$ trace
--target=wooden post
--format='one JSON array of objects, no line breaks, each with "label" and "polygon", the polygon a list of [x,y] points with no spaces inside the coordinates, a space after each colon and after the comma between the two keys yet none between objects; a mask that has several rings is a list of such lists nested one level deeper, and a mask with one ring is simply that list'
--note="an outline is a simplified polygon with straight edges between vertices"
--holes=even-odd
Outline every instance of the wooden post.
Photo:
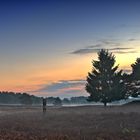
[{"label": "wooden post", "polygon": [[47,99],[45,98],[44,97],[42,103],[43,101],[43,114],[47,113],[46,112],[46,109]]}]

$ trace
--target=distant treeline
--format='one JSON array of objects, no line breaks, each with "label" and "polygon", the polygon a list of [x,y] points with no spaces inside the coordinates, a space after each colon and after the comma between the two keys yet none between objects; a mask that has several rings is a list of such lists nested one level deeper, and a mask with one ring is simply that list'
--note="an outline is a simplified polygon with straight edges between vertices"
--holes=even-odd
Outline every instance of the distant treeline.
[{"label": "distant treeline", "polygon": [[61,99],[58,97],[54,98],[56,97],[48,97],[47,99],[47,103],[50,104],[56,104],[54,103],[58,100],[61,101],[61,104],[84,104],[88,103],[87,98],[89,98],[84,96],[81,96],[77,97],[72,97],[69,99],[67,98]]},{"label": "distant treeline", "polygon": [[41,102],[41,98],[39,97],[33,96],[35,95],[30,95],[26,93],[21,93],[7,92],[3,91],[1,92],[0,93],[0,104],[40,104]]},{"label": "distant treeline", "polygon": [[[21,93],[9,92],[1,91],[0,94],[0,104],[16,104],[23,105],[21,104],[26,105],[37,105],[42,104],[42,97],[38,97],[33,95],[31,95],[27,93]],[[61,99],[58,97],[48,97],[47,100],[47,104],[55,104],[53,105],[62,104],[83,104],[88,103],[87,98],[88,97],[81,96],[79,97],[72,97],[69,99],[67,98]]]}]

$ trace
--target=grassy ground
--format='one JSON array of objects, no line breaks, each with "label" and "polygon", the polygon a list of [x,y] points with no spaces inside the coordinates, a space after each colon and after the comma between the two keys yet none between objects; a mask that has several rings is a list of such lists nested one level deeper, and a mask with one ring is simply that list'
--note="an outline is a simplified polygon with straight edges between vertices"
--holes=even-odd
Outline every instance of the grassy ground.
[{"label": "grassy ground", "polygon": [[109,107],[105,108],[101,106],[97,106],[75,107],[48,107],[46,113],[47,114],[43,114],[41,108],[37,107],[31,107],[33,108],[25,107],[0,107],[0,140],[140,140],[140,106],[138,103],[137,105],[133,105],[117,107]]}]

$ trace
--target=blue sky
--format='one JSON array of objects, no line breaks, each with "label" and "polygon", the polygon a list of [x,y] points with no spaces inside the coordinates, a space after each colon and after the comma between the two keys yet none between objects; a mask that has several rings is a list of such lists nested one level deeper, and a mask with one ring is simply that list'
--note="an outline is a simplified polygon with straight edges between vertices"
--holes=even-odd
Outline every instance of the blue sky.
[{"label": "blue sky", "polygon": [[[84,90],[84,86],[83,81],[80,87],[79,85],[79,80],[84,81],[86,78],[87,72],[90,71],[91,65],[91,60],[97,58],[96,52],[102,48],[108,49],[116,55],[117,63],[119,63],[121,68],[127,71],[130,71],[130,65],[140,55],[139,51],[140,39],[140,0],[63,0],[11,0],[13,1],[4,0],[0,2],[0,57],[0,66],[1,70],[0,75],[3,80],[0,84],[1,90],[11,90],[24,92],[29,91],[33,94],[48,96],[54,95],[57,96],[72,96],[87,95]],[[63,89],[63,95],[59,92],[57,83],[63,85],[64,84],[67,89]],[[71,84],[71,80],[78,81],[77,85],[75,84]],[[50,86],[54,88],[53,92],[49,90]],[[72,88],[67,88],[68,83]]]}]

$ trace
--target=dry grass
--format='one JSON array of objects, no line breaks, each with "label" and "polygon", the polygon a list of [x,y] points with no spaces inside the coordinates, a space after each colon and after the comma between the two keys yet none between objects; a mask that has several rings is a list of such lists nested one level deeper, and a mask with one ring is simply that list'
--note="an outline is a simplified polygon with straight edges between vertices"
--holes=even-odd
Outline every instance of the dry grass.
[{"label": "dry grass", "polygon": [[52,107],[48,107],[47,111],[45,115],[43,115],[41,108],[37,107],[28,108],[22,107],[24,108],[18,107],[0,107],[0,140],[140,140],[140,106],[138,105],[129,106],[115,107],[109,107],[105,108],[101,106],[74,107],[64,107],[58,108]]}]

